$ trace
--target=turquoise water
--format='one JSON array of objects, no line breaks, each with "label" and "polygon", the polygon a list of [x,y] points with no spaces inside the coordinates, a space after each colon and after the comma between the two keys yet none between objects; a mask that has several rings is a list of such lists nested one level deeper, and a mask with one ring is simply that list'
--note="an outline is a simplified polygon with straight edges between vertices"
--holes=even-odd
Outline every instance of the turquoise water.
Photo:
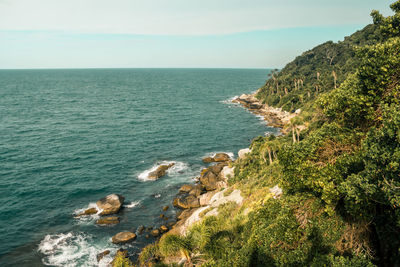
[{"label": "turquoise water", "polygon": [[[120,231],[137,229],[138,225],[159,226],[163,222],[159,217],[162,205],[170,205],[180,185],[191,182],[203,166],[201,158],[211,153],[220,152],[236,153],[240,149],[249,145],[253,137],[277,130],[266,126],[257,118],[239,106],[228,103],[233,96],[251,92],[262,86],[269,70],[207,69],[96,69],[88,70],[0,70],[0,266],[41,266],[45,264],[56,266],[91,266],[96,264],[96,254],[108,248],[115,251],[118,247],[111,244],[110,237]],[[94,226],[95,216],[83,219],[74,219],[74,213],[110,193],[120,193],[126,197],[126,205],[121,214],[121,224],[111,227]],[[145,172],[164,161],[177,163],[166,176],[156,181],[143,180]],[[149,241],[142,235],[135,242],[126,246],[133,256]],[[176,210],[170,209],[166,215],[172,218]]]}]

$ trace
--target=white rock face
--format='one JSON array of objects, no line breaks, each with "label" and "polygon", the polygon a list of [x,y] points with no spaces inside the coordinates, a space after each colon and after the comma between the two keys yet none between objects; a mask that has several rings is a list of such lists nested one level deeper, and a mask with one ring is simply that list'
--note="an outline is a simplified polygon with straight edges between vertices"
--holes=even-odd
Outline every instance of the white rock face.
[{"label": "white rock face", "polygon": [[221,178],[226,181],[230,178],[233,178],[234,176],[234,167],[225,166],[220,173]]},{"label": "white rock face", "polygon": [[269,189],[272,194],[273,194],[273,198],[276,199],[281,197],[282,193],[282,189],[277,185],[275,186],[274,187]]},{"label": "white rock face", "polygon": [[242,149],[238,151],[238,155],[240,159],[242,159],[246,157],[246,153],[247,154],[251,152],[251,149],[247,148],[243,149]]}]

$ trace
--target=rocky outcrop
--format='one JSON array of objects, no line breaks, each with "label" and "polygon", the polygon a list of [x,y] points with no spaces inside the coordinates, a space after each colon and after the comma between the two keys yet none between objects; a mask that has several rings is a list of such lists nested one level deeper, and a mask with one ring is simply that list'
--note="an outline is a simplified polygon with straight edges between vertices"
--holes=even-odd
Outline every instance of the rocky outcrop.
[{"label": "rocky outcrop", "polygon": [[204,172],[202,172],[200,179],[201,184],[202,184],[207,191],[209,191],[216,190],[217,188],[218,177],[212,171],[208,170]]},{"label": "rocky outcrop", "polygon": [[131,232],[121,232],[112,237],[112,242],[115,244],[122,244],[130,242],[136,239],[136,234]]},{"label": "rocky outcrop", "polygon": [[175,163],[170,163],[172,164],[164,165],[160,165],[156,170],[149,173],[148,175],[148,179],[155,180],[165,175],[166,175],[167,170],[175,165]]},{"label": "rocky outcrop", "polygon": [[275,108],[264,104],[259,100],[255,96],[255,94],[244,94],[232,100],[232,102],[241,104],[251,112],[257,115],[264,117],[264,119],[268,124],[270,126],[282,128],[286,125],[289,124],[291,119],[295,117],[299,113],[290,113],[282,110],[282,108]]},{"label": "rocky outcrop", "polygon": [[185,184],[184,186],[183,184],[179,190],[179,192],[188,193],[193,189],[194,189],[195,186],[191,184]]},{"label": "rocky outcrop", "polygon": [[199,201],[199,200],[196,196],[192,195],[188,195],[188,196],[177,198],[174,201],[174,206],[183,209],[196,208],[200,206]]},{"label": "rocky outcrop", "polygon": [[101,210],[100,215],[107,215],[114,214],[118,213],[122,206],[124,201],[124,197],[122,195],[116,194],[111,194],[97,201],[96,204],[100,210]]},{"label": "rocky outcrop", "polygon": [[107,225],[118,224],[120,221],[119,217],[113,216],[115,217],[107,217],[101,218],[96,221],[96,224],[101,225]]}]

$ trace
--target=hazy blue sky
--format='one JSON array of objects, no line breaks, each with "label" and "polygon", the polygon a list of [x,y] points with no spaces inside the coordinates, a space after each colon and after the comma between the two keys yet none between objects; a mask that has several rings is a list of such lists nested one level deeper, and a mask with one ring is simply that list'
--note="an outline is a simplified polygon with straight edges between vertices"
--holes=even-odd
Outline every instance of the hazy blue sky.
[{"label": "hazy blue sky", "polygon": [[328,40],[338,41],[371,22],[369,15],[372,9],[380,10],[385,15],[391,15],[389,5],[395,0],[149,0],[0,0],[0,68],[47,68],[166,67],[205,67],[258,68],[281,67],[300,53]]}]

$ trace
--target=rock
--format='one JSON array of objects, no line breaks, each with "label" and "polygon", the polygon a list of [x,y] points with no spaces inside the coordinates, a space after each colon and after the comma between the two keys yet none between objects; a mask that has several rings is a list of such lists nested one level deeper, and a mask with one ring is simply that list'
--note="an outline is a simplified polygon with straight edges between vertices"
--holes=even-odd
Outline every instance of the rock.
[{"label": "rock", "polygon": [[220,174],[221,179],[225,180],[226,182],[229,178],[233,178],[234,176],[234,167],[225,166],[222,170]]},{"label": "rock", "polygon": [[214,157],[214,161],[217,162],[222,162],[231,161],[231,158],[225,153],[217,153]]},{"label": "rock", "polygon": [[227,164],[228,163],[222,162],[224,163],[220,163],[216,165],[211,166],[207,169],[209,170],[214,173],[214,174],[218,176],[219,174],[222,170]]},{"label": "rock", "polygon": [[205,163],[210,163],[214,162],[214,159],[211,157],[206,157],[201,160]]},{"label": "rock", "polygon": [[177,219],[179,220],[183,220],[189,217],[193,211],[189,209],[185,210],[182,211],[182,212],[178,214]]},{"label": "rock", "polygon": [[183,184],[179,190],[179,192],[187,193],[191,191],[194,187],[194,185],[190,184],[185,184],[184,186]]},{"label": "rock", "polygon": [[110,254],[110,250],[106,250],[98,254],[97,255],[96,259],[97,257],[97,262],[101,262],[99,261],[105,256],[109,254]]},{"label": "rock", "polygon": [[154,237],[158,237],[160,234],[160,230],[159,229],[155,229],[151,231],[150,234]]},{"label": "rock", "polygon": [[213,196],[214,196],[215,192],[211,191],[212,192],[208,192],[204,194],[200,195],[199,200],[200,207],[201,206],[205,206],[210,204],[210,201]]},{"label": "rock", "polygon": [[163,218],[166,216],[163,214],[162,214],[158,217]]},{"label": "rock", "polygon": [[150,238],[150,236],[151,235],[147,234],[146,233],[145,238],[149,239],[147,238]]},{"label": "rock", "polygon": [[107,215],[114,214],[118,213],[121,208],[124,201],[124,197],[121,195],[115,194],[111,194],[101,199],[96,202],[97,206],[102,210],[100,214],[101,215]]},{"label": "rock", "polygon": [[83,216],[96,214],[98,211],[97,209],[93,207],[93,208],[86,209],[85,211],[77,215],[78,216]]},{"label": "rock", "polygon": [[169,220],[169,217],[164,217],[163,220],[165,220],[165,221]]},{"label": "rock", "polygon": [[169,230],[167,226],[163,225],[160,227],[161,234],[162,233],[167,232]]},{"label": "rock", "polygon": [[211,191],[217,189],[217,185],[216,184],[218,180],[217,176],[212,172],[211,171],[207,171],[200,177],[200,181],[207,191]]},{"label": "rock", "polygon": [[137,230],[138,234],[142,234],[145,230],[145,228],[142,224],[141,226],[139,226]]},{"label": "rock", "polygon": [[281,197],[282,193],[283,193],[281,188],[277,185],[275,186],[274,187],[269,189],[272,194],[273,194],[273,198],[276,199]]},{"label": "rock", "polygon": [[165,175],[167,170],[176,164],[174,163],[170,163],[172,164],[165,165],[161,165],[154,171],[149,173],[148,176],[149,179],[155,180]]},{"label": "rock", "polygon": [[119,217],[115,217],[117,216],[113,217],[107,217],[101,218],[96,221],[96,224],[103,225],[105,225],[118,224],[120,221]]},{"label": "rock", "polygon": [[251,152],[251,149],[247,148],[243,149],[242,149],[238,151],[238,157],[241,159],[245,158],[247,154]]},{"label": "rock", "polygon": [[195,208],[200,206],[198,198],[192,195],[190,195],[182,199],[178,199],[177,203],[177,207],[184,209]]},{"label": "rock", "polygon": [[175,207],[179,207],[178,204],[179,198],[174,198],[173,201],[173,206]]},{"label": "rock", "polygon": [[162,209],[163,211],[167,211],[169,208],[169,206],[163,206]]},{"label": "rock", "polygon": [[121,244],[125,243],[130,242],[136,239],[137,235],[131,232],[121,232],[112,237],[112,242],[115,244]]},{"label": "rock", "polygon": [[189,194],[197,197],[200,195],[201,195],[202,191],[200,184],[199,186],[197,186],[190,191]]},{"label": "rock", "polygon": [[147,227],[146,230],[148,232],[149,232],[154,229],[152,228],[154,227],[149,226],[151,227]]}]

